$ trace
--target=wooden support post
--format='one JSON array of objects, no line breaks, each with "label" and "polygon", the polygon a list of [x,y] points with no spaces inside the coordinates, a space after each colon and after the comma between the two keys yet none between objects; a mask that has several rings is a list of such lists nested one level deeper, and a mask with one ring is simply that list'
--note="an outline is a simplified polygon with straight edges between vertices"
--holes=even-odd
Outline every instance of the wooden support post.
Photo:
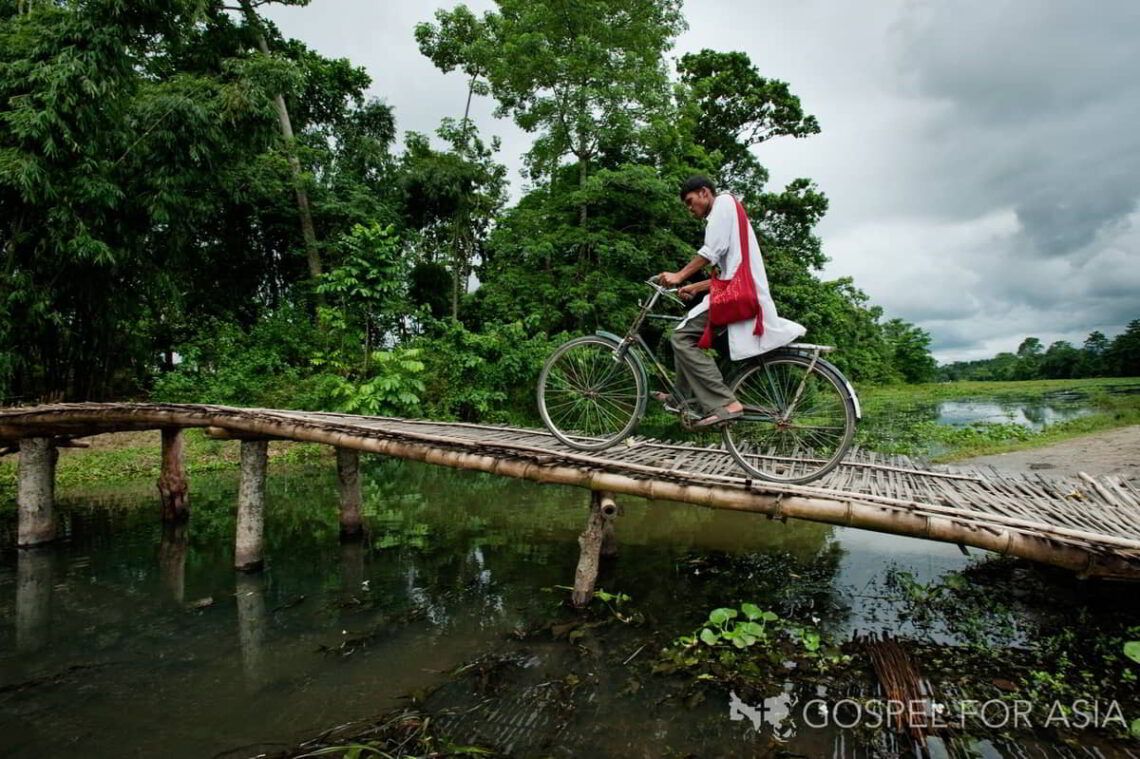
[{"label": "wooden support post", "polygon": [[613,518],[617,512],[616,505],[611,494],[598,491],[591,491],[590,509],[585,529],[578,539],[580,554],[575,576],[572,604],[577,608],[584,608],[592,600],[597,578],[605,523]]},{"label": "wooden support post", "polygon": [[163,428],[161,432],[162,440],[161,473],[157,484],[162,504],[162,519],[166,522],[180,521],[189,517],[189,501],[188,484],[184,466],[183,441],[182,429],[176,428]]},{"label": "wooden support post", "polygon": [[359,471],[359,454],[357,450],[337,447],[336,454],[340,501],[340,534],[342,538],[356,538],[362,533],[362,517],[361,513],[362,493]]},{"label": "wooden support post", "polygon": [[21,550],[17,560],[16,615],[16,649],[21,652],[31,652],[41,649],[50,639],[51,626],[50,621],[54,582],[53,573],[55,558],[53,549],[48,546]]},{"label": "wooden support post", "polygon": [[21,438],[18,472],[18,546],[31,546],[53,541],[56,536],[56,524],[54,510],[54,477],[58,453],[51,437]]},{"label": "wooden support post", "polygon": [[265,483],[266,479],[268,441],[242,440],[240,452],[241,464],[235,546],[235,568],[242,571],[258,571],[263,565]]}]

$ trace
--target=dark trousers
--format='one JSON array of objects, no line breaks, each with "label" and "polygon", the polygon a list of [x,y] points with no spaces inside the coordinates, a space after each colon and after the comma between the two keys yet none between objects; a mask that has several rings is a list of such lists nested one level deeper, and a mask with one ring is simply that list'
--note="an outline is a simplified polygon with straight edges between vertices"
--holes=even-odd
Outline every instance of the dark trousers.
[{"label": "dark trousers", "polygon": [[708,320],[706,312],[690,319],[684,326],[675,330],[670,339],[674,354],[677,389],[685,399],[694,398],[706,414],[733,402],[735,398],[725,382],[714,359],[705,351],[696,346],[703,334]]}]

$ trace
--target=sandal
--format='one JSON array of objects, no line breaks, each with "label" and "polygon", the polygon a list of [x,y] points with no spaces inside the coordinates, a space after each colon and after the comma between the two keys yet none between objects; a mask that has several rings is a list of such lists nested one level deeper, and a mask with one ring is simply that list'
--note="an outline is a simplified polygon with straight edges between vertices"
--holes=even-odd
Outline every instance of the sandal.
[{"label": "sandal", "polygon": [[743,410],[733,411],[728,411],[724,406],[716,408],[713,413],[691,424],[693,428],[702,428],[714,426],[740,418],[743,414]]},{"label": "sandal", "polygon": [[658,402],[669,404],[673,401],[673,396],[669,393],[662,391],[655,391],[651,393],[651,397]]}]

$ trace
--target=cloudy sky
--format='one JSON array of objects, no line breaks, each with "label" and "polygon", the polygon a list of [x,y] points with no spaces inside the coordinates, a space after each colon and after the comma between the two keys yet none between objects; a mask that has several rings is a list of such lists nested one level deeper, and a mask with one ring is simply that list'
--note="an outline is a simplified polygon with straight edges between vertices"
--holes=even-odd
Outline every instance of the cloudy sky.
[{"label": "cloudy sky", "polygon": [[[672,54],[708,48],[745,51],[765,76],[786,80],[821,124],[822,134],[805,140],[776,140],[757,149],[777,185],[803,175],[815,180],[832,201],[820,231],[830,261],[824,276],[850,275],[887,313],[919,324],[933,335],[936,357],[943,361],[984,357],[1015,348],[1025,335],[1080,344],[1094,328],[1113,336],[1140,312],[1140,1],[1100,0],[1094,3],[981,0],[954,2],[879,2],[691,0],[684,7],[689,26]],[[372,93],[394,106],[400,129],[432,133],[443,116],[461,116],[466,86],[459,74],[443,75],[417,52],[412,27],[449,3],[398,3],[387,0],[316,0],[306,8],[271,8],[268,13],[284,31],[329,56],[348,57],[373,77]],[[485,99],[473,109],[483,135],[499,134],[516,192],[522,185],[517,169],[531,139],[509,122],[492,118],[493,103]],[[476,12],[494,7],[490,0],[468,0]]]}]

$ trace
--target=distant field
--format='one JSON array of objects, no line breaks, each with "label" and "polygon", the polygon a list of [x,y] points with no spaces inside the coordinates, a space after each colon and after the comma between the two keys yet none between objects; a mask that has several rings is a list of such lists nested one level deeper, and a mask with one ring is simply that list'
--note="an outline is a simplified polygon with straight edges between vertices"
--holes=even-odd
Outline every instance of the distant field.
[{"label": "distant field", "polygon": [[[1072,380],[1041,380],[1017,382],[960,382],[858,388],[865,415],[857,439],[860,445],[880,451],[927,456],[937,461],[951,461],[968,457],[1042,446],[1083,435],[1140,423],[1140,378],[1100,378]],[[970,420],[971,413],[985,418]]]}]

